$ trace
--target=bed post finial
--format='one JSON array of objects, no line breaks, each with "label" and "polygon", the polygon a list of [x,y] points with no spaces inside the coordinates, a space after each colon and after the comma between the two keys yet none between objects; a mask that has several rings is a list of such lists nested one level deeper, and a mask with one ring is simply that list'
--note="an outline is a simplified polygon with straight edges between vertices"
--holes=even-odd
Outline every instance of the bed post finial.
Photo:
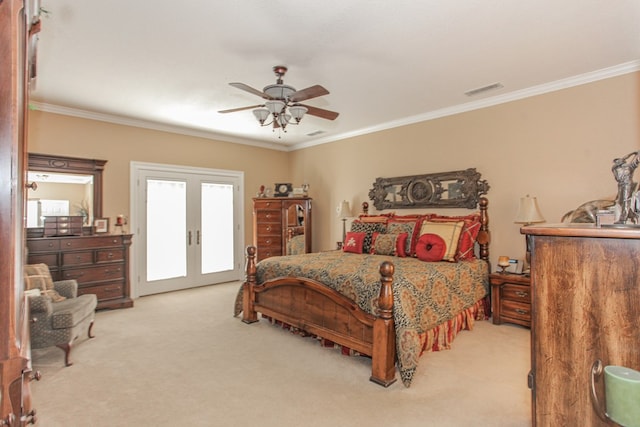
[{"label": "bed post finial", "polygon": [[485,197],[480,197],[479,202],[480,215],[481,217],[480,219],[481,225],[477,240],[480,249],[479,254],[481,259],[485,260],[489,265],[489,270],[491,270],[489,259],[489,246],[490,240],[488,208],[489,200]]},{"label": "bed post finial", "polygon": [[250,244],[246,249],[246,272],[245,281],[243,285],[243,316],[242,321],[245,323],[253,323],[257,321],[257,312],[253,309],[254,297],[254,291],[253,286],[257,285],[256,278],[256,247]]},{"label": "bed post finial", "polygon": [[393,284],[394,264],[388,261],[384,261],[380,266],[381,286],[378,302],[377,318],[374,322],[373,335],[374,342],[380,344],[374,347],[372,358],[372,374],[370,378],[371,381],[387,387],[396,381],[395,374],[395,335],[393,315]]}]

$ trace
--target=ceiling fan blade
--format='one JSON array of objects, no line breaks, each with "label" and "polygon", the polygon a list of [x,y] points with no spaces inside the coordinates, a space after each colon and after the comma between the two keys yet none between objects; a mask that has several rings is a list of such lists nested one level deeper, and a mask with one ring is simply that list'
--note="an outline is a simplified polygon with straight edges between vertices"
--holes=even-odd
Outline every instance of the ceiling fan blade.
[{"label": "ceiling fan blade", "polygon": [[298,102],[317,97],[329,94],[329,91],[323,87],[319,85],[315,85],[295,92],[288,98],[292,102]]},{"label": "ceiling fan blade", "polygon": [[235,82],[233,82],[228,84],[234,87],[245,91],[266,99],[271,99],[267,94],[261,91],[251,87],[243,83]]},{"label": "ceiling fan blade", "polygon": [[338,117],[339,113],[304,104],[298,104],[308,109],[307,114],[323,118],[329,120],[334,120]]},{"label": "ceiling fan blade", "polygon": [[241,107],[232,109],[222,110],[218,111],[218,113],[229,113],[246,110],[249,109],[253,109],[257,108],[264,107],[264,105],[252,105],[254,106]]}]

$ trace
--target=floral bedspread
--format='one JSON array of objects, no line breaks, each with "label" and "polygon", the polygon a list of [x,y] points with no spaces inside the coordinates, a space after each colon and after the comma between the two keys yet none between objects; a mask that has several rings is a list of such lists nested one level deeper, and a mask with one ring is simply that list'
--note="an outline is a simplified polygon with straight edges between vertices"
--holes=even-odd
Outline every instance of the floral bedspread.
[{"label": "floral bedspread", "polygon": [[376,303],[380,289],[380,264],[386,260],[391,261],[395,267],[393,288],[394,300],[393,312],[395,325],[398,366],[403,383],[409,387],[417,366],[419,357],[425,345],[426,332],[452,319],[465,310],[471,307],[488,294],[489,284],[487,263],[480,260],[461,261],[457,263],[441,262],[427,263],[414,258],[403,258],[388,256],[345,253],[341,251],[326,252],[268,258],[257,264],[257,282],[261,283],[267,280],[285,276],[294,276],[310,278],[325,284],[356,302],[361,309],[375,315]]}]

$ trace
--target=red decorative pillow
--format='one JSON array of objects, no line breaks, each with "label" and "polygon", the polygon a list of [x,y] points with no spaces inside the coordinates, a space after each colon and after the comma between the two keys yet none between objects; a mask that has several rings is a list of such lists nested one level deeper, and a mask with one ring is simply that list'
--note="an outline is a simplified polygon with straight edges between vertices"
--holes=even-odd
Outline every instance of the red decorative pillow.
[{"label": "red decorative pillow", "polygon": [[343,246],[343,251],[348,252],[362,254],[363,252],[363,246],[366,235],[366,232],[347,232],[345,238]]},{"label": "red decorative pillow", "polygon": [[455,259],[459,261],[469,259],[475,259],[476,257],[474,251],[475,247],[475,243],[481,227],[481,220],[480,213],[475,213],[464,216],[446,216],[434,214],[429,216],[428,220],[434,222],[445,222],[464,221],[464,225],[461,232]]},{"label": "red decorative pillow", "polygon": [[435,234],[428,233],[421,235],[416,244],[415,250],[417,258],[423,261],[432,262],[442,261],[446,251],[446,244],[443,238]]}]

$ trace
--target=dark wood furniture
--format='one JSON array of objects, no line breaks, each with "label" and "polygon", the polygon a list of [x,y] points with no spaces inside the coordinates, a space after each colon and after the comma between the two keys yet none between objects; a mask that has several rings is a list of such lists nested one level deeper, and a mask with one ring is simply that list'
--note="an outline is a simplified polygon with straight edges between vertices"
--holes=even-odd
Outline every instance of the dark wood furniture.
[{"label": "dark wood furniture", "polygon": [[72,279],[78,280],[78,295],[90,293],[98,295],[98,309],[110,309],[132,307],[133,301],[130,296],[129,257],[129,250],[133,236],[129,234],[112,234],[104,235],[61,237],[29,238],[27,244],[29,251],[28,264],[44,263],[48,265],[54,281]]},{"label": "dark wood furniture", "polygon": [[[35,172],[50,172],[58,174],[66,174],[90,176],[92,180],[92,205],[89,214],[89,225],[82,226],[82,234],[87,235],[92,234],[93,230],[92,224],[94,219],[102,217],[103,197],[103,171],[107,160],[90,159],[53,155],[33,153],[28,153],[28,170]],[[42,237],[45,233],[45,227],[32,227],[27,230],[28,237]],[[37,194],[37,186],[31,189]]]},{"label": "dark wood furniture", "polygon": [[[374,316],[361,310],[355,302],[321,283],[301,277],[285,277],[271,281],[265,284],[258,284],[256,280],[256,248],[251,246],[247,248],[246,279],[243,288],[243,322],[252,323],[257,321],[259,312],[272,318],[294,326],[355,350],[372,358],[371,381],[386,387],[395,382],[395,332],[393,316],[393,293],[392,289],[394,268],[392,262],[383,262],[380,267],[380,275],[381,287],[378,300],[378,314]],[[482,197],[479,202],[481,215],[481,227],[477,240],[482,258],[488,262],[490,236],[488,227],[489,221],[487,210],[489,201]]]},{"label": "dark wood furniture", "polygon": [[[530,239],[531,257],[532,322],[530,387],[532,391],[533,426],[607,426],[607,422],[600,418],[592,403],[590,374],[595,361],[601,360],[604,365],[621,365],[640,371],[640,261],[640,229],[598,228],[584,223],[562,226],[523,226],[522,231]],[[598,385],[600,397],[604,395],[601,381]]]},{"label": "dark wood furniture", "polygon": [[305,253],[311,253],[312,235],[311,231],[312,219],[312,199],[307,197],[291,197],[261,198],[253,198],[254,207],[253,212],[253,244],[257,249],[257,261],[273,256],[286,255],[287,240],[304,233],[305,239]]},{"label": "dark wood furniture", "polygon": [[528,327],[531,325],[531,306],[530,277],[523,275],[504,273],[492,273],[490,277],[491,290],[493,323],[498,325],[504,323],[513,323]]},{"label": "dark wood furniture", "polygon": [[32,68],[28,65],[33,63],[32,41],[41,26],[34,8],[35,3],[21,0],[0,0],[0,222],[0,241],[2,245],[0,252],[0,425],[22,426],[35,421],[29,382],[38,375],[31,375],[29,339],[28,302],[24,295],[23,273],[21,266],[24,260],[24,206],[26,202],[26,155],[28,100],[28,83]]}]

